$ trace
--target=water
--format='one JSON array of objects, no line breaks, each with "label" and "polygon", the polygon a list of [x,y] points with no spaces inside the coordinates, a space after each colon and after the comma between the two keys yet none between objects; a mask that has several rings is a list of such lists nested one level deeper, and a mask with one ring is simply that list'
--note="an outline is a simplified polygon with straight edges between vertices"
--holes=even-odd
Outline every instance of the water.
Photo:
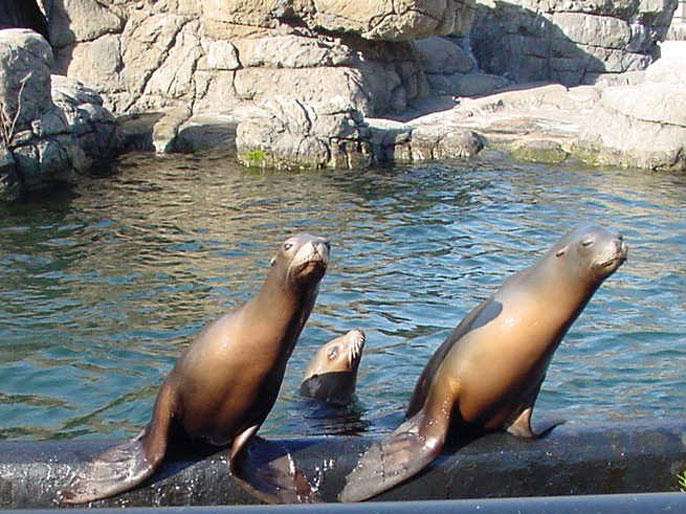
[{"label": "water", "polygon": [[[529,265],[563,233],[580,222],[593,221],[621,230],[630,246],[629,261],[602,286],[557,351],[537,403],[538,418],[560,417],[577,423],[635,419],[683,418],[686,410],[686,176],[638,171],[521,165],[492,154],[467,161],[367,171],[288,173],[257,173],[240,170],[220,160],[131,156],[123,159],[116,177],[90,181],[52,201],[0,207],[0,439],[52,439],[131,436],[149,419],[157,389],[182,349],[207,322],[249,298],[263,281],[273,251],[290,233],[306,231],[331,238],[333,258],[313,313],[290,362],[280,397],[261,432],[271,436],[342,432],[386,433],[397,424],[426,360],[460,319],[515,271]],[[297,396],[298,383],[310,357],[320,344],[357,326],[367,331],[368,340],[361,366],[357,402],[342,425]]]}]

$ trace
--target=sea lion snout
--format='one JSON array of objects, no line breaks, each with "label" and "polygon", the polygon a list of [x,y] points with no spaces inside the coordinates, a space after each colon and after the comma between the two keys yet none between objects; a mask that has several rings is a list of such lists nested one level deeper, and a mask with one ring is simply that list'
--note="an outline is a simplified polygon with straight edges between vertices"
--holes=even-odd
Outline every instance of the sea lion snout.
[{"label": "sea lion snout", "polygon": [[605,230],[597,234],[597,243],[593,253],[597,254],[593,264],[605,274],[611,274],[617,269],[626,261],[628,254],[628,246],[622,234],[617,232],[611,232]]},{"label": "sea lion snout", "polygon": [[[280,252],[287,263],[287,272],[290,279],[297,282],[305,280],[308,281],[312,280],[317,281],[322,278],[326,271],[328,265],[330,254],[330,242],[325,238],[302,233],[288,239],[284,244]],[[278,258],[278,255],[273,260],[274,264]]]}]

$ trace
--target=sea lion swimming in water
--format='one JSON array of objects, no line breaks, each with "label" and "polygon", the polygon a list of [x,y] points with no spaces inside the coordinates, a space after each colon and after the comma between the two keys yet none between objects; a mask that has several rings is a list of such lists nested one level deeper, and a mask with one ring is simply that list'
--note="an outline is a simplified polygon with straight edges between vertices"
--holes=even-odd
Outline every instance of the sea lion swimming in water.
[{"label": "sea lion swimming in water", "polygon": [[626,260],[628,250],[622,236],[597,225],[578,227],[563,237],[534,265],[513,275],[488,299],[471,312],[454,330],[431,357],[417,383],[407,411],[407,420],[388,437],[370,447],[347,478],[339,499],[344,502],[365,500],[397,485],[429,465],[440,453],[448,436],[503,430],[520,437],[539,438],[553,427],[537,435],[531,425],[532,410],[552,356],[565,334],[602,282]]},{"label": "sea lion swimming in water", "polygon": [[319,349],[310,362],[300,385],[300,395],[313,398],[328,404],[343,406],[349,403],[355,391],[358,370],[366,338],[365,334],[362,330],[354,329],[344,335],[334,339],[325,344]]},{"label": "sea lion swimming in water", "polygon": [[[135,487],[155,472],[166,453],[172,434],[182,434],[185,438],[218,446],[230,445],[229,459],[234,476],[240,475],[236,464],[241,451],[258,430],[270,411],[277,397],[288,360],[314,305],[320,282],[327,270],[330,248],[328,240],[307,234],[300,234],[285,241],[272,260],[271,268],[261,288],[251,300],[208,325],[196,338],[179,359],[161,387],[155,405],[152,420],[136,438],[109,450],[91,462],[77,478],[72,488],[60,494],[64,503],[82,503],[111,496]],[[298,501],[298,498],[288,498],[282,501]]]}]

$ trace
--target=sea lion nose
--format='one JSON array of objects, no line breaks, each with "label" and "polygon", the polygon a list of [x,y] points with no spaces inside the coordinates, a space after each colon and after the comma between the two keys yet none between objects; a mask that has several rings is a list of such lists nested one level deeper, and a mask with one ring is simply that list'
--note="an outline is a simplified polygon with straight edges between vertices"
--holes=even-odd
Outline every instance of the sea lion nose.
[{"label": "sea lion nose", "polygon": [[314,241],[313,244],[314,248],[315,246],[315,250],[319,250],[319,248],[318,247],[322,246],[326,248],[326,250],[327,256],[330,252],[331,248],[330,242],[326,239],[322,239],[317,242],[317,244],[316,245]]}]

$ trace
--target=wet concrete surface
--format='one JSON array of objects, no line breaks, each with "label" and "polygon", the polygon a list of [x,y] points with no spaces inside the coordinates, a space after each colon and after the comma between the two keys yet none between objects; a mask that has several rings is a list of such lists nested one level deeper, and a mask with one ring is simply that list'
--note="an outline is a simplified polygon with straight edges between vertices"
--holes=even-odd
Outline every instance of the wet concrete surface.
[{"label": "wet concrete surface", "polygon": [[[686,419],[667,422],[584,426],[568,424],[557,427],[545,439],[530,441],[499,433],[481,437],[458,449],[448,449],[429,467],[416,477],[379,496],[374,500],[443,500],[447,499],[616,494],[678,491],[677,474],[686,471]],[[84,441],[0,442],[0,509],[59,507],[58,492],[69,484],[75,475],[90,459],[117,442],[101,440]],[[113,498],[92,503],[93,507],[121,507],[246,505],[260,503],[230,478],[225,450],[203,456],[181,450],[166,460],[161,470],[140,487]],[[357,458],[374,440],[366,437],[329,437],[279,440],[291,455],[294,461],[317,486],[323,501],[334,502]]]}]

